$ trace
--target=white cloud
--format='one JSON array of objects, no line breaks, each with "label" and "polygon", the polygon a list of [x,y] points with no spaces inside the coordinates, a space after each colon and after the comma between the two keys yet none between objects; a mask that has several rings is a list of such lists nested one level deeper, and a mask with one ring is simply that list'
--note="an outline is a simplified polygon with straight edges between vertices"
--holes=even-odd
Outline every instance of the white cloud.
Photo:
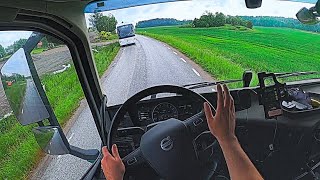
[{"label": "white cloud", "polygon": [[15,40],[16,41],[20,39],[20,38],[27,39],[29,38],[32,33],[33,32],[27,31],[0,31],[0,45],[3,45],[1,46],[6,47],[13,44]]},{"label": "white cloud", "polygon": [[[241,15],[264,16],[278,16],[295,18],[297,11],[303,7],[311,7],[312,4],[294,2],[271,0],[264,0],[261,8],[255,9],[247,9],[245,5],[245,0],[196,0],[192,1],[184,1],[168,3],[158,4],[149,5],[124,9],[109,11],[103,14],[113,14],[119,22],[131,23],[135,23],[139,21],[144,20],[156,18],[174,18],[182,20],[185,19],[193,19],[200,16],[207,10],[214,12],[218,11],[230,15]],[[86,14],[87,23],[89,24],[88,19],[90,14]]]}]

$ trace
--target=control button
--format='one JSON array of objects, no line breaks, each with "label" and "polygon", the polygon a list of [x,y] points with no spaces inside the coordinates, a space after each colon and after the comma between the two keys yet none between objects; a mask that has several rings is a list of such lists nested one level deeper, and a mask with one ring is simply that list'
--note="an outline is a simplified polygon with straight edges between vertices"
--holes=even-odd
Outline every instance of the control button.
[{"label": "control button", "polygon": [[126,162],[128,163],[126,164],[130,165],[135,164],[137,161],[136,157],[134,157]]},{"label": "control button", "polygon": [[203,120],[204,119],[200,118],[198,119],[193,122],[194,126],[197,126],[203,122]]}]

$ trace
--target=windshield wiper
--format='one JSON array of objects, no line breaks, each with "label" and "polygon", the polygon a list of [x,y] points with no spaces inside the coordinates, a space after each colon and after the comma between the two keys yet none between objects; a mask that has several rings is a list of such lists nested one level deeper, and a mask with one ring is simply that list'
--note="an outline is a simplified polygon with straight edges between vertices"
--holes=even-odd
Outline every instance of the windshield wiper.
[{"label": "windshield wiper", "polygon": [[204,82],[189,84],[181,86],[189,89],[196,89],[204,87],[214,86],[220,84],[225,84],[238,82],[242,82],[244,80],[240,79],[235,79],[237,80],[227,80],[212,82]]},{"label": "windshield wiper", "polygon": [[285,78],[297,76],[312,75],[316,74],[320,74],[320,72],[316,71],[310,71],[308,72],[295,72],[279,73],[273,73],[275,74],[277,78]]},{"label": "windshield wiper", "polygon": [[181,86],[190,89],[196,89],[204,87],[214,86],[220,84],[227,84],[232,83],[241,82],[243,83],[243,87],[249,87],[252,79],[253,75],[252,71],[248,70],[247,70],[243,72],[242,79],[225,80],[213,82],[206,82],[194,83]]}]

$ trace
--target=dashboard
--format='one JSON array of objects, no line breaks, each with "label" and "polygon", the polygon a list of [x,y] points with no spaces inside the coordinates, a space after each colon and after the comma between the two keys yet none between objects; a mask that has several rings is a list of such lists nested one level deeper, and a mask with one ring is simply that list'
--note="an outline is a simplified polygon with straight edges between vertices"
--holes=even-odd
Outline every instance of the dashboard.
[{"label": "dashboard", "polygon": [[[149,125],[163,121],[171,118],[175,118],[180,120],[184,120],[198,113],[202,110],[202,103],[180,96],[169,96],[171,97],[158,98],[140,101],[140,102],[136,104],[136,107],[133,107],[131,112],[128,112],[125,116],[124,120],[121,122],[119,127],[122,128],[134,126],[142,127],[146,127]],[[108,108],[109,114],[113,117],[120,106],[113,106]]]},{"label": "dashboard", "polygon": [[[141,136],[147,131],[159,123],[168,119],[173,118],[178,119],[183,121],[202,111],[203,107],[203,102],[179,95],[165,97],[145,99],[140,101],[132,107],[130,109],[126,114],[121,122],[120,122],[117,134],[113,142],[117,144],[119,148],[119,153],[122,158],[139,147]],[[250,90],[242,90],[230,92],[234,98],[237,112],[250,106]],[[216,139],[209,133],[203,133],[195,142],[198,151],[205,151]],[[215,108],[216,96],[212,93],[208,93],[206,94],[202,94]],[[107,108],[112,120],[121,105],[116,105]]]},{"label": "dashboard", "polygon": [[[271,174],[279,175],[284,174],[300,173],[306,175],[305,168],[298,172],[291,170],[296,168],[289,166],[297,163],[291,162],[292,156],[305,153],[302,142],[302,137],[314,137],[314,142],[309,153],[309,161],[310,167],[316,168],[320,167],[320,156],[319,152],[320,146],[320,118],[319,113],[309,113],[307,116],[305,113],[297,114],[293,117],[285,114],[276,118],[266,119],[264,106],[260,104],[260,97],[257,89],[244,88],[230,91],[233,96],[236,110],[237,123],[236,132],[238,139],[241,145],[250,158],[263,175],[268,176]],[[141,137],[146,131],[162,121],[171,118],[175,118],[180,120],[184,120],[196,114],[202,110],[202,102],[197,102],[182,96],[177,95],[167,97],[144,99],[140,101],[126,114],[119,126],[118,133],[113,142],[118,145],[120,156],[123,157],[133,151],[139,146]],[[194,142],[199,152],[209,147],[207,142],[215,142],[210,133],[205,133]],[[298,86],[309,92],[320,93],[319,84],[306,83]],[[216,97],[215,92],[201,94],[215,107]],[[111,120],[121,105],[107,107]],[[223,175],[228,174],[226,167],[218,172]],[[286,169],[281,168],[275,169],[278,165],[276,164],[281,164],[281,167],[286,167]],[[291,85],[288,87],[294,87],[297,85]],[[310,136],[305,132],[311,132]],[[269,179],[280,179],[271,177]]]}]

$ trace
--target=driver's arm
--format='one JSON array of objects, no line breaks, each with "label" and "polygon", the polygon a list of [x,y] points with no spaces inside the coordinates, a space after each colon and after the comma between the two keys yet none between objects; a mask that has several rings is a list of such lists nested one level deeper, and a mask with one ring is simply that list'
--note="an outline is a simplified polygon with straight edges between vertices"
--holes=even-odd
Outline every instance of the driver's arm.
[{"label": "driver's arm", "polygon": [[211,132],[217,139],[222,149],[228,168],[230,176],[232,180],[252,180],[263,179],[262,177],[248,157],[241,147],[235,135],[235,111],[234,102],[232,97],[226,85],[223,85],[223,91],[221,85],[217,85],[217,110],[215,116],[213,116],[210,106],[206,103],[204,105],[205,112],[209,128]]}]

